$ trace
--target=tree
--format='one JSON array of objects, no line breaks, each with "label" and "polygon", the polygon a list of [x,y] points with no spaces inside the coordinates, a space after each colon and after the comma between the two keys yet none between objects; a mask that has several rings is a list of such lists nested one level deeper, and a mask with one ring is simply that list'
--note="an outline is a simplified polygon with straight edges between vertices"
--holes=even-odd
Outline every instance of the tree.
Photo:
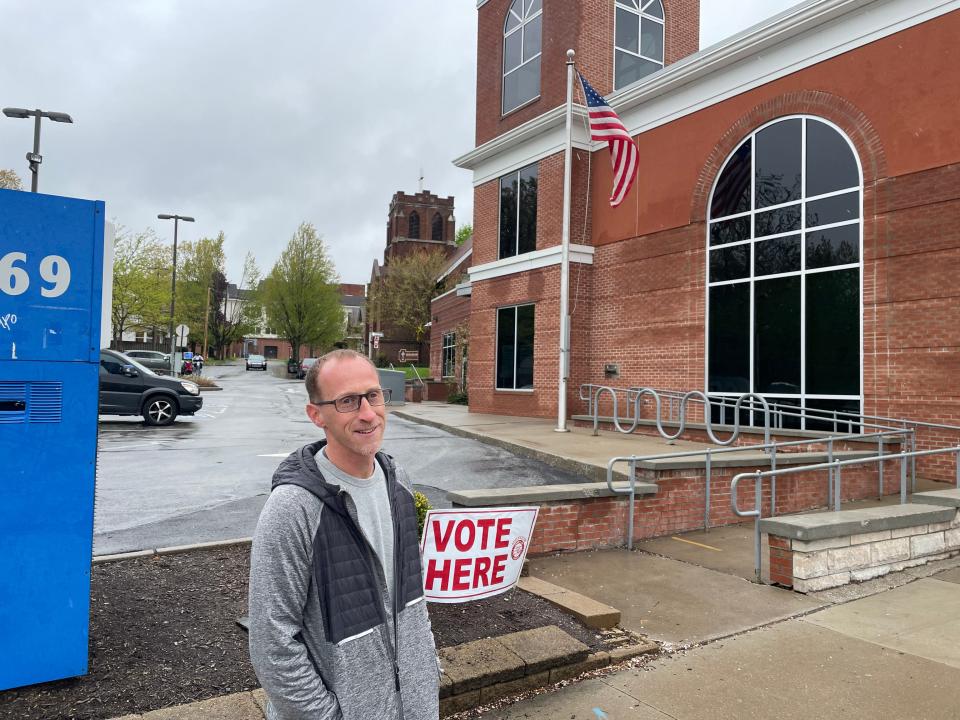
[{"label": "tree", "polygon": [[436,279],[442,274],[449,262],[445,251],[439,250],[419,251],[406,256],[391,258],[384,270],[384,276],[376,286],[371,286],[371,306],[376,316],[374,320],[386,325],[393,325],[415,334],[418,342],[422,339],[427,324],[431,319],[430,300],[447,289]]},{"label": "tree", "polygon": [[227,349],[230,345],[257,330],[262,318],[262,306],[257,288],[260,284],[260,273],[252,254],[248,253],[245,259],[242,276],[233,295],[228,294],[229,285],[225,276],[219,271],[214,272],[211,294],[211,313],[209,323],[209,335],[212,347],[217,357],[223,357]]},{"label": "tree", "polygon": [[[186,324],[190,329],[190,338],[193,343],[201,340],[206,313],[208,288],[212,288],[217,273],[225,274],[226,262],[224,249],[225,235],[221,231],[216,238],[201,238],[195,241],[182,243],[179,247],[176,308],[177,322]],[[211,301],[211,315],[218,306]]]},{"label": "tree", "polygon": [[471,237],[473,232],[472,228],[472,224],[464,224],[456,231],[455,240],[456,246],[461,246]]},{"label": "tree", "polygon": [[304,222],[300,225],[262,285],[262,298],[269,324],[291,343],[293,360],[300,360],[300,348],[305,345],[314,346],[326,350],[343,337],[344,319],[340,304],[339,280],[322,238],[312,224]]},{"label": "tree", "polygon": [[172,261],[170,249],[161,242],[151,229],[134,234],[119,226],[115,235],[113,275],[113,296],[111,309],[114,341],[119,342],[124,332],[134,328],[153,328],[156,338],[156,328],[164,326],[169,318],[169,307]]},{"label": "tree", "polygon": [[23,190],[23,182],[15,171],[8,169],[0,169],[0,189]]}]

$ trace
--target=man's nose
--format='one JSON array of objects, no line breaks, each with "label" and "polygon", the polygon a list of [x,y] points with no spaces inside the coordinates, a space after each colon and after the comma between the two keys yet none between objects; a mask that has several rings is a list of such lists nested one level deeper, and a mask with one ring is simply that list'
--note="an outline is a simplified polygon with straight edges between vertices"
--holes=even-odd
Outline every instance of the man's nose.
[{"label": "man's nose", "polygon": [[361,396],[360,402],[360,406],[358,410],[358,417],[364,421],[371,422],[376,419],[376,414],[366,396]]}]

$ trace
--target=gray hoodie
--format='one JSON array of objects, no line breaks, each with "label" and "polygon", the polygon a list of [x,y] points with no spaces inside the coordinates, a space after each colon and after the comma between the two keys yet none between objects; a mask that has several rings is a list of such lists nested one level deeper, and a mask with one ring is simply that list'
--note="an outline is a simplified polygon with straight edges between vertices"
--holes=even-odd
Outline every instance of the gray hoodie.
[{"label": "gray hoodie", "polygon": [[251,662],[269,700],[267,720],[368,720],[372,719],[435,720],[439,714],[436,652],[423,592],[413,495],[404,472],[384,453],[376,455],[386,477],[394,524],[394,584],[391,603],[383,568],[358,526],[356,510],[349,496],[321,475],[313,457],[325,445],[323,441],[305,446],[283,461],[273,477],[273,490],[261,514],[252,546],[249,597]]}]

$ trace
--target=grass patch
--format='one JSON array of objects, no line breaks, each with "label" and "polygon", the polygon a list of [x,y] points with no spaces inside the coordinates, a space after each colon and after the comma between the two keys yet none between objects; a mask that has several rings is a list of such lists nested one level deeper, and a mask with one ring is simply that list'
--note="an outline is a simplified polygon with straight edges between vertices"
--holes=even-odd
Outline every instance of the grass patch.
[{"label": "grass patch", "polygon": [[[404,367],[396,367],[397,370],[403,370],[405,374],[405,379],[414,379],[417,377],[412,366],[408,365]],[[419,376],[423,381],[431,378],[430,367],[417,367],[416,369],[419,374]]]}]

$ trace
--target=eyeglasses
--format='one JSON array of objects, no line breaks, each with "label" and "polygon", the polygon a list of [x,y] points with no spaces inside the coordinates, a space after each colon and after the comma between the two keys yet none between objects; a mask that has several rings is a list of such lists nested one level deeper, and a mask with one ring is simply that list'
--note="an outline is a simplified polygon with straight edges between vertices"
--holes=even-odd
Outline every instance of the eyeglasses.
[{"label": "eyeglasses", "polygon": [[329,405],[333,405],[336,411],[342,413],[354,412],[360,408],[362,399],[365,398],[370,406],[382,406],[389,402],[391,397],[391,390],[387,389],[375,389],[363,394],[351,394],[342,396],[333,400],[310,403],[316,406]]}]

